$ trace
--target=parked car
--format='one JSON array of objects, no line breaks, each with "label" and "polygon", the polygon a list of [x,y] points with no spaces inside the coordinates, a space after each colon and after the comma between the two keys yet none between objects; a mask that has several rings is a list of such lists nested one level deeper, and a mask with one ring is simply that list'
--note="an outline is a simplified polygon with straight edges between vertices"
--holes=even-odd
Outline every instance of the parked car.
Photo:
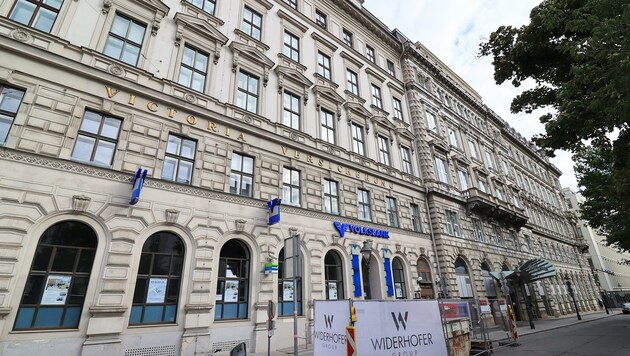
[{"label": "parked car", "polygon": [[622,313],[625,314],[629,314],[630,312],[630,303],[625,303],[623,304]]}]

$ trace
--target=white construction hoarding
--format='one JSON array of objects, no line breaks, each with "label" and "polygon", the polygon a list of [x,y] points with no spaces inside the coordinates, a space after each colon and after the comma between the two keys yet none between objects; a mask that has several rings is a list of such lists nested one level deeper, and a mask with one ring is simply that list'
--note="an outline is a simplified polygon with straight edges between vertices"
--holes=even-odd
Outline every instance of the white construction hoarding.
[{"label": "white construction hoarding", "polygon": [[350,318],[350,300],[336,300],[330,301],[314,300],[314,334],[313,339],[314,349],[314,355],[324,356],[346,356],[346,328],[349,324]]}]

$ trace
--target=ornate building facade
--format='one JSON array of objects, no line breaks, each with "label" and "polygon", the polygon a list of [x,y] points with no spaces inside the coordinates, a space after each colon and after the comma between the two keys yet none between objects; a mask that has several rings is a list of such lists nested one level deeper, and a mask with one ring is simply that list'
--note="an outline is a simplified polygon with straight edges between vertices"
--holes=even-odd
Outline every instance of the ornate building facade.
[{"label": "ornate building facade", "polygon": [[[361,6],[363,1],[160,0],[1,0],[0,5],[0,350],[7,355],[50,353],[61,347],[69,354],[154,354],[195,355],[245,342],[255,352],[266,349],[268,300],[277,303],[276,335],[292,334],[292,300],[297,300],[301,343],[310,337],[314,299],[377,299],[502,297],[486,272],[514,268],[531,258],[546,257],[578,287],[580,308],[595,309],[590,277],[565,216],[558,184],[559,171],[484,104],[477,94],[426,49],[391,30]],[[560,278],[526,287],[541,317],[572,312]],[[296,286],[282,275],[284,239],[300,234],[303,273]],[[140,168],[148,172],[138,203],[129,204],[134,174]],[[267,201],[282,197],[281,223],[269,226]],[[291,338],[275,337],[273,350],[291,346]],[[265,263],[280,262],[280,273],[265,273]],[[514,288],[516,307],[526,301]]]}]

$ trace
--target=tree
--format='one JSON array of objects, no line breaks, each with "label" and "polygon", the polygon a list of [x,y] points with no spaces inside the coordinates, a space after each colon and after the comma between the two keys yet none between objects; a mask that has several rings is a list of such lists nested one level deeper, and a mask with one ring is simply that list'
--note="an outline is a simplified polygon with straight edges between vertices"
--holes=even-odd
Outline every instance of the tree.
[{"label": "tree", "polygon": [[487,41],[480,44],[480,56],[493,56],[494,78],[499,85],[509,79],[516,88],[529,79],[536,83],[532,89],[525,90],[514,98],[511,105],[511,111],[531,113],[534,109],[545,108],[550,112],[538,118],[545,126],[545,133],[533,139],[551,157],[556,149],[566,149],[574,154],[578,181],[586,201],[581,210],[582,216],[593,227],[606,234],[608,243],[630,252],[630,131],[630,0],[546,0],[531,10],[529,24],[518,28],[502,26],[492,33]]}]

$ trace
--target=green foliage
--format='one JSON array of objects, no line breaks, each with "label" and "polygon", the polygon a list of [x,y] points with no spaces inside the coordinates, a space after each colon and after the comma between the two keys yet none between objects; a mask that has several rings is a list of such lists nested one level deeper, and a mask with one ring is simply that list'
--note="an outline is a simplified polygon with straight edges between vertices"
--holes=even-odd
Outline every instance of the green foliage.
[{"label": "green foliage", "polygon": [[491,34],[489,40],[480,45],[480,55],[493,57],[494,79],[499,84],[509,80],[517,87],[528,79],[534,80],[534,86],[515,97],[511,106],[512,112],[530,112],[539,108],[548,108],[550,113],[538,118],[545,126],[545,133],[533,139],[552,156],[555,149],[565,149],[573,152],[577,161],[578,180],[587,201],[583,208],[583,215],[591,225],[608,234],[608,241],[630,251],[630,196],[629,179],[630,135],[628,126],[630,121],[630,0],[547,0],[531,10],[529,24],[518,28],[503,25]]}]

